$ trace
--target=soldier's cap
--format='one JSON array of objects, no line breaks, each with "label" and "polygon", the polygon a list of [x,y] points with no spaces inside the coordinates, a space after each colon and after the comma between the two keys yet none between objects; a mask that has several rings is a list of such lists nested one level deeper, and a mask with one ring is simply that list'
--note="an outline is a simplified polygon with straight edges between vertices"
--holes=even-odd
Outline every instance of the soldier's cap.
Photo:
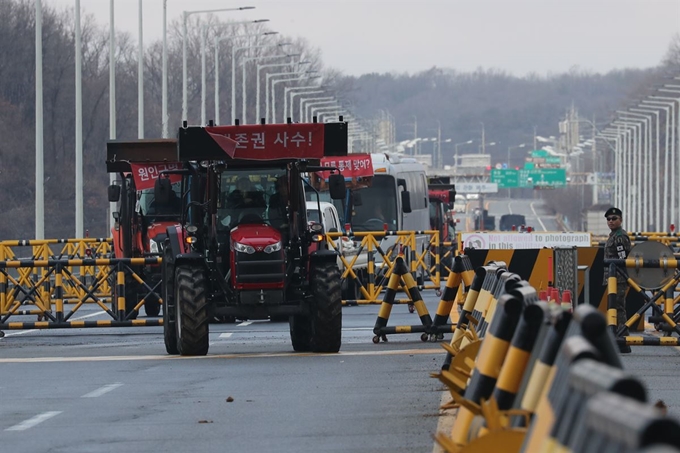
[{"label": "soldier's cap", "polygon": [[607,217],[611,215],[615,215],[621,217],[622,217],[622,211],[619,209],[615,207],[611,207],[605,212],[604,217]]}]

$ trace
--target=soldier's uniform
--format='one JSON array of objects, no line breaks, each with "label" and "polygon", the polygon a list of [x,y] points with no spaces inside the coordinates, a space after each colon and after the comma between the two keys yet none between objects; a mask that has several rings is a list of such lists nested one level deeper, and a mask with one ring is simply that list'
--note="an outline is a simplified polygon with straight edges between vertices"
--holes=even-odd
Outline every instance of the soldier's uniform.
[{"label": "soldier's uniform", "polygon": [[[604,248],[604,259],[626,259],[631,249],[631,243],[627,233],[623,228],[619,227],[611,231]],[[625,297],[627,286],[626,279],[617,273],[617,295],[616,299],[617,305],[617,327],[622,326],[628,320],[625,308]],[[621,211],[615,208],[610,208],[604,216],[615,215],[621,217]],[[608,271],[608,266],[605,266],[604,278],[605,276],[604,284],[607,285]],[[628,334],[624,331],[624,336]]]}]

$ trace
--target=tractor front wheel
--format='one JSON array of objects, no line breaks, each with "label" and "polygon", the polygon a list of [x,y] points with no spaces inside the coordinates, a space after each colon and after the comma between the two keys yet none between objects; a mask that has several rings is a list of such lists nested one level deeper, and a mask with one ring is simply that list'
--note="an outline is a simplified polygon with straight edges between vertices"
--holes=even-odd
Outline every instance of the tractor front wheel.
[{"label": "tractor front wheel", "polygon": [[311,310],[311,351],[325,353],[338,352],[341,346],[342,312],[341,275],[336,263],[317,263],[311,270],[311,279],[310,283],[314,298],[314,303]]},{"label": "tractor front wheel", "polygon": [[174,293],[176,338],[179,354],[187,356],[195,356],[206,355],[208,351],[209,321],[207,311],[206,288],[207,284],[203,268],[195,265],[187,264],[177,265],[175,270]]}]

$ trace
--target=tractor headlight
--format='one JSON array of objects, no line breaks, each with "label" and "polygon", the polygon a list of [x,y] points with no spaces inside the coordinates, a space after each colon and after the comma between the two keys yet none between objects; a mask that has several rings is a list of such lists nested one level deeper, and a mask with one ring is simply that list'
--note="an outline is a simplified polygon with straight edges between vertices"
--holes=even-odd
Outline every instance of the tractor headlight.
[{"label": "tractor headlight", "polygon": [[254,254],[256,250],[252,246],[239,243],[240,242],[234,242],[234,250],[238,252],[249,254]]},{"label": "tractor headlight", "polygon": [[280,251],[282,247],[282,243],[280,240],[278,243],[272,244],[269,245],[264,248],[264,252],[269,254]]},{"label": "tractor headlight", "polygon": [[152,239],[150,239],[149,242],[149,249],[151,253],[160,253],[160,248],[158,243]]}]

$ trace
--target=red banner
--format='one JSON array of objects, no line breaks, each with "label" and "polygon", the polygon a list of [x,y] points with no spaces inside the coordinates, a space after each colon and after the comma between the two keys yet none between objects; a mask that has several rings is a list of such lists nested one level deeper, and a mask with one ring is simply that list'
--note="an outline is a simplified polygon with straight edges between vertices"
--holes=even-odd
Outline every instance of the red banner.
[{"label": "red banner", "polygon": [[[143,164],[130,162],[133,177],[135,184],[136,190],[141,190],[154,188],[155,181],[159,176],[161,171],[172,170],[176,170],[180,169],[180,165],[177,163],[165,163],[161,162],[155,163],[145,163]],[[181,182],[181,175],[177,174],[168,175],[171,183]]]},{"label": "red banner", "polygon": [[[324,166],[338,168],[342,175],[346,178],[362,177],[373,176],[374,173],[372,163],[372,159],[370,154],[351,154],[346,156],[328,157],[321,159],[321,165]],[[321,172],[326,179],[331,172]]]},{"label": "red banner", "polygon": [[292,123],[285,124],[249,125],[205,127],[206,132],[224,149],[225,138],[235,141],[236,145],[232,153],[225,149],[231,158],[238,159],[269,160],[288,159],[318,159],[324,156],[324,123],[310,123],[300,124]]},{"label": "red banner", "polygon": [[452,203],[453,201],[452,199],[451,201],[449,196],[450,192],[449,190],[431,189],[429,191],[429,197],[439,199],[446,203]]}]

